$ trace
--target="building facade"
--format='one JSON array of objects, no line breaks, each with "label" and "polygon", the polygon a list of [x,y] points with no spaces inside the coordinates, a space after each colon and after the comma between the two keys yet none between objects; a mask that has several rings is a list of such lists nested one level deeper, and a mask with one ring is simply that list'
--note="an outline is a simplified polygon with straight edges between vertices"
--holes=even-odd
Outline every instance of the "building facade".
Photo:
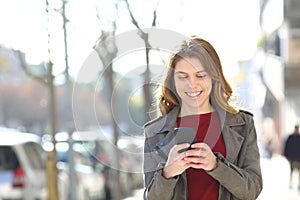
[{"label": "building facade", "polygon": [[300,0],[260,0],[261,9],[260,16],[260,22],[262,33],[265,36],[262,51],[264,56],[261,60],[262,65],[262,69],[261,73],[265,84],[268,88],[263,109],[264,117],[273,120],[274,130],[273,136],[275,139],[276,146],[275,150],[279,153],[282,152],[282,144],[286,137],[293,129],[294,125],[300,123]]}]

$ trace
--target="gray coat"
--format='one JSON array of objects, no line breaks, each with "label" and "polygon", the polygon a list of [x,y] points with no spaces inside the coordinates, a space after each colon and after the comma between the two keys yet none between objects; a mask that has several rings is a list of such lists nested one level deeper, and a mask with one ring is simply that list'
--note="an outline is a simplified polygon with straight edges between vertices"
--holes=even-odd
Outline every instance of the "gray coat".
[{"label": "gray coat", "polygon": [[[262,189],[262,178],[260,166],[260,157],[257,142],[256,132],[253,120],[252,114],[245,111],[241,111],[236,114],[232,114],[225,111],[217,111],[220,119],[221,127],[226,149],[226,154],[225,158],[220,154],[215,152],[218,162],[217,168],[212,171],[206,172],[220,183],[219,190],[219,200],[235,200],[239,199],[246,200],[253,200],[257,198]],[[145,188],[144,199],[153,200],[186,200],[188,195],[187,192],[187,184],[185,172],[178,176],[170,179],[166,179],[161,175],[162,169],[167,160],[168,154],[173,145],[174,129],[177,125],[176,121],[180,107],[175,107],[169,113],[151,121],[144,126],[145,136],[146,137],[144,149],[144,172]]]}]

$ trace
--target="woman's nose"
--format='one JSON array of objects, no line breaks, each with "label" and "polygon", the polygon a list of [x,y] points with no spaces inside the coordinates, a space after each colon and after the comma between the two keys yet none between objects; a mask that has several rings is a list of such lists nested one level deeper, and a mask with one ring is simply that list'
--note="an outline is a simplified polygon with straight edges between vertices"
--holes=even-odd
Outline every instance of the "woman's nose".
[{"label": "woman's nose", "polygon": [[192,77],[190,77],[188,81],[189,86],[192,88],[196,86],[197,85],[197,81],[196,78]]}]

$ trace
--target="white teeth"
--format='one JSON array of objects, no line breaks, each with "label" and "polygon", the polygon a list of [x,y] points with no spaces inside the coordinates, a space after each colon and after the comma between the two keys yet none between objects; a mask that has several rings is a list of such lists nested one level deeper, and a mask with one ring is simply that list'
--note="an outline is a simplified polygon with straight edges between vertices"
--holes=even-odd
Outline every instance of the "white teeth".
[{"label": "white teeth", "polygon": [[187,92],[186,94],[191,97],[195,97],[199,95],[200,95],[201,92]]}]

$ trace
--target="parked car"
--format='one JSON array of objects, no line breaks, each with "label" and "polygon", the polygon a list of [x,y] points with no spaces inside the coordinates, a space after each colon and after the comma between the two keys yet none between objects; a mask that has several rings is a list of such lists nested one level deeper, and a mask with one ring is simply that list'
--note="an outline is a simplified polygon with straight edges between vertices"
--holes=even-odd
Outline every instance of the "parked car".
[{"label": "parked car", "polygon": [[[89,144],[87,144],[81,139],[72,138],[74,139],[73,148],[73,162],[75,180],[76,194],[76,199],[80,200],[84,200],[97,199],[95,200],[105,199],[106,195],[105,188],[105,178],[102,172],[95,170],[95,166],[91,157],[90,152],[86,145],[93,146],[93,141]],[[57,167],[61,175],[61,178],[63,173],[65,178],[61,179],[64,181],[63,187],[67,190],[69,189],[69,172],[70,168],[68,161],[69,146],[68,139],[68,134],[64,132],[56,133],[56,149],[58,162]],[[50,146],[49,143],[49,138],[51,141],[51,136],[45,134],[43,144],[46,148]],[[68,199],[68,191],[66,191],[61,199]]]},{"label": "parked car", "polygon": [[[88,196],[89,191],[95,191],[94,194],[101,194],[100,198],[111,199],[116,192],[116,171],[119,171],[122,196],[127,197],[131,195],[134,190],[139,189],[143,187],[142,159],[143,151],[143,140],[138,138],[122,136],[120,137],[117,146],[113,142],[113,138],[107,133],[103,133],[103,130],[96,130],[94,131],[81,131],[72,133],[72,137],[74,158],[74,166],[76,182],[76,192],[77,199],[84,199],[84,196]],[[55,134],[57,156],[59,161],[57,165],[61,175],[66,174],[67,177],[69,172],[68,160],[69,140],[69,134],[65,132],[61,132]],[[45,149],[49,149],[53,148],[52,140],[52,136],[48,135],[44,135],[42,144]],[[65,187],[68,187],[68,178],[65,178],[65,184],[61,184]],[[116,153],[118,153],[118,160],[116,160]],[[91,185],[95,180],[96,179],[97,183]],[[87,174],[82,173],[84,170]],[[98,190],[94,190],[96,186]]]},{"label": "parked car", "polygon": [[43,150],[40,144],[40,137],[34,134],[18,132],[9,130],[1,129],[0,132],[0,199],[4,200],[7,199],[23,199],[25,200],[48,199],[46,172],[45,166],[46,162],[46,154]]}]

